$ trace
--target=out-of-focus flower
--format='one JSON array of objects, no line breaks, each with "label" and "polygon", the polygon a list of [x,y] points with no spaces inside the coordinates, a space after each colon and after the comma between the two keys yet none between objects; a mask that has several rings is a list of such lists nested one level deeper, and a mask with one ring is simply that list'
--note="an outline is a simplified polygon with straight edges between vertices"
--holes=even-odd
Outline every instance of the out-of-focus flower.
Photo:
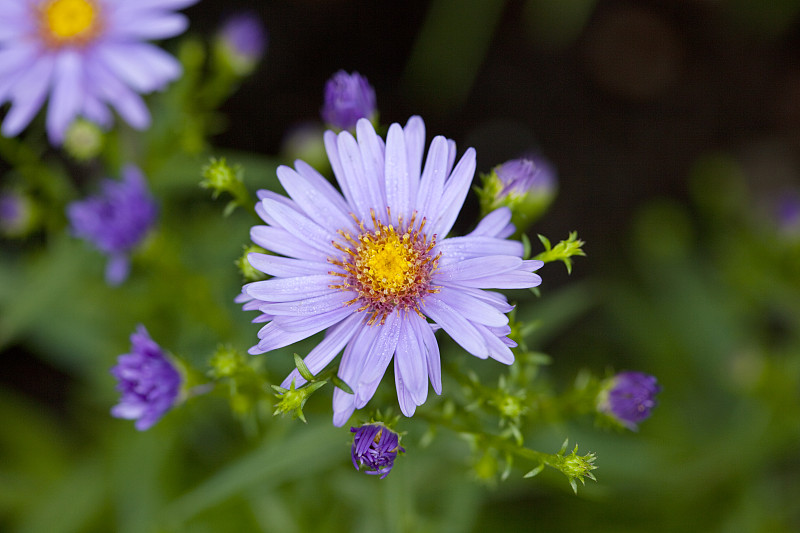
[{"label": "out-of-focus flower", "polygon": [[67,212],[74,235],[91,243],[98,249],[109,256],[106,272],[106,279],[109,284],[116,285],[124,281],[129,273],[129,253],[140,244],[154,224],[157,216],[157,207],[149,192],[145,178],[137,167],[128,164],[122,171],[122,181],[104,180],[100,194],[69,204]]},{"label": "out-of-focus flower", "polygon": [[367,474],[374,475],[380,475],[382,480],[388,475],[392,468],[398,452],[406,452],[399,444],[399,435],[382,424],[369,424],[358,427],[351,427],[351,432],[355,433],[351,453],[354,466],[359,471],[363,465]]},{"label": "out-of-focus flower", "polygon": [[[482,289],[530,288],[539,285],[542,279],[533,272],[542,266],[542,261],[522,260],[523,244],[505,239],[514,231],[508,208],[500,208],[484,218],[469,236],[447,238],[470,188],[475,168],[475,151],[470,147],[455,167],[456,143],[441,136],[433,138],[424,167],[425,129],[420,117],[412,117],[405,126],[391,124],[385,144],[367,119],[358,120],[356,140],[350,132],[325,132],[325,146],[343,196],[323,176],[299,159],[294,169],[281,165],[276,175],[292,199],[262,189],[256,211],[267,224],[251,228],[252,241],[277,255],[249,254],[251,266],[274,278],[244,285],[244,296],[236,300],[262,313],[257,320],[269,322],[258,332],[260,341],[249,352],[258,355],[296,342],[328,328],[327,337],[309,353],[304,362],[314,376],[344,349],[337,376],[355,392],[351,394],[337,387],[333,396],[334,424],[342,426],[356,409],[369,402],[392,359],[401,412],[410,417],[427,398],[429,379],[437,394],[441,392],[441,365],[434,330],[438,325],[470,354],[511,364],[514,359],[507,314],[512,308],[504,295]],[[282,388],[306,383],[296,369],[283,381]]]},{"label": "out-of-focus flower", "polygon": [[33,227],[37,218],[35,206],[29,197],[17,191],[7,191],[5,192],[0,192],[0,235],[11,237],[20,237],[26,235]]},{"label": "out-of-focus flower", "polygon": [[240,76],[244,76],[251,73],[262,57],[267,44],[266,32],[260,18],[253,12],[242,12],[233,15],[224,22],[218,34],[217,43],[218,49],[224,59],[228,62],[234,73]]},{"label": "out-of-focus flower", "polygon": [[120,402],[111,409],[113,417],[136,420],[135,426],[137,430],[144,431],[153,425],[177,403],[183,380],[181,374],[159,345],[153,341],[144,327],[140,324],[130,338],[132,347],[130,352],[119,356],[117,365],[111,369],[111,373],[118,381],[117,389],[121,394]]},{"label": "out-of-focus flower", "polygon": [[324,174],[330,167],[323,141],[324,127],[317,122],[304,122],[293,126],[285,133],[281,146],[281,154],[283,159],[287,161],[293,161],[297,159],[301,159]]},{"label": "out-of-focus flower", "polygon": [[143,129],[149,126],[150,114],[139,94],[162,89],[182,74],[178,60],[145,40],[172,37],[183,32],[188,24],[187,18],[172,11],[193,4],[198,0],[3,0],[0,21],[0,102],[10,101],[12,105],[2,124],[2,135],[15,136],[24,129],[49,97],[46,124],[48,135],[52,144],[61,144],[67,127],[78,115],[103,127],[109,127],[112,122],[111,106],[134,128]]},{"label": "out-of-focus flower", "polygon": [[324,105],[321,111],[322,118],[329,125],[337,129],[346,130],[354,128],[361,117],[373,122],[377,119],[377,107],[375,91],[366,78],[355,72],[349,74],[341,69],[329,79],[325,86],[324,97]]},{"label": "out-of-focus flower", "polygon": [[777,202],[775,208],[775,216],[780,233],[787,236],[796,237],[800,237],[800,195],[793,193],[786,193]]},{"label": "out-of-focus flower", "polygon": [[71,123],[66,132],[64,140],[64,150],[75,159],[79,161],[85,161],[93,158],[99,155],[103,147],[104,141],[104,135],[100,128],[95,124],[83,119],[77,119]]},{"label": "out-of-focus flower", "polygon": [[527,227],[542,215],[555,197],[557,182],[555,170],[549,162],[540,157],[531,157],[510,160],[494,168],[490,174],[484,176],[482,187],[478,192],[482,213],[488,213],[503,205],[512,210],[512,221],[519,232],[523,232]]},{"label": "out-of-focus flower", "polygon": [[621,424],[633,430],[637,428],[638,423],[649,417],[652,409],[656,406],[655,396],[662,390],[654,376],[634,371],[619,373],[606,381],[598,399],[598,410],[614,419]]}]

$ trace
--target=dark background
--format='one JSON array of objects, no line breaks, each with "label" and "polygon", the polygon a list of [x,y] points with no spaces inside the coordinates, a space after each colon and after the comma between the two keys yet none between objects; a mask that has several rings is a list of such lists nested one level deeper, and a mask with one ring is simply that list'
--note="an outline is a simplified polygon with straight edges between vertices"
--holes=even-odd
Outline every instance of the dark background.
[{"label": "dark background", "polygon": [[[209,33],[226,14],[241,8],[257,11],[269,31],[269,48],[263,64],[222,109],[231,117],[228,130],[217,138],[217,145],[277,154],[284,134],[296,122],[318,120],[325,80],[338,70],[359,71],[375,86],[382,123],[405,122],[410,115],[419,114],[425,119],[429,137],[440,133],[478,149],[478,171],[484,171],[527,150],[537,149],[555,164],[560,178],[560,193],[554,208],[535,230],[557,239],[578,228],[595,267],[618,252],[615,243],[628,226],[635,207],[654,195],[685,196],[686,180],[695,159],[702,154],[724,150],[742,151],[769,138],[793,143],[800,120],[800,70],[798,66],[798,2],[672,0],[529,2],[410,1],[401,3],[352,0],[297,0],[277,2],[203,2],[188,10],[195,31]],[[423,35],[428,17],[440,20],[438,36]],[[461,54],[471,41],[486,42],[485,50]],[[546,4],[563,4],[563,12],[542,13]],[[440,57],[446,71],[433,71]],[[427,62],[414,52],[435,58]]]}]

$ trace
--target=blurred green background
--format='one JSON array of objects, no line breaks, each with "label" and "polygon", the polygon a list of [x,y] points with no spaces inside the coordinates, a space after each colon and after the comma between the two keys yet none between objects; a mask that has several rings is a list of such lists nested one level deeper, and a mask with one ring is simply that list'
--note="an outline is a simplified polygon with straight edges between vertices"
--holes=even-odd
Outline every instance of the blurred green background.
[{"label": "blurred green background", "polygon": [[[145,152],[143,163],[161,205],[160,228],[136,257],[132,278],[118,289],[103,284],[103,257],[57,228],[0,244],[0,530],[23,532],[331,531],[358,532],[606,531],[611,532],[800,532],[800,219],[779,205],[800,197],[800,0],[508,0],[377,2],[343,0],[205,1],[187,10],[195,36],[211,35],[224,15],[241,7],[258,11],[269,31],[269,49],[260,67],[221,108],[226,121],[212,148],[191,155]],[[278,188],[273,169],[288,159],[281,146],[287,130],[318,117],[324,81],[339,68],[362,72],[376,88],[382,123],[403,122],[413,113],[424,117],[429,137],[441,133],[477,150],[479,172],[532,149],[543,153],[559,171],[559,195],[547,216],[530,231],[558,239],[577,229],[589,257],[577,259],[570,277],[559,264],[543,269],[542,299],[526,302],[543,326],[529,343],[553,357],[543,374],[558,389],[568,388],[580,370],[633,369],[656,375],[664,388],[653,416],[635,434],[598,430],[588,418],[527,431],[527,446],[555,451],[566,436],[598,455],[597,483],[591,481],[575,496],[561,475],[552,471],[524,480],[519,471],[493,486],[475,481],[469,446],[455,435],[442,433],[427,447],[421,447],[422,431],[411,425],[403,443],[408,452],[384,481],[356,473],[349,458],[350,433],[330,426],[329,391],[314,397],[307,406],[308,425],[279,416],[263,424],[237,420],[224,398],[206,397],[177,409],[144,434],[107,413],[117,398],[108,370],[129,345],[128,336],[141,321],[157,342],[202,369],[219,342],[246,349],[258,330],[232,301],[242,284],[234,263],[252,222],[240,209],[228,218],[197,184],[209,153],[242,163],[248,188]],[[278,381],[293,367],[286,354],[264,359],[270,376]],[[457,230],[473,224],[477,202],[470,196]]]}]

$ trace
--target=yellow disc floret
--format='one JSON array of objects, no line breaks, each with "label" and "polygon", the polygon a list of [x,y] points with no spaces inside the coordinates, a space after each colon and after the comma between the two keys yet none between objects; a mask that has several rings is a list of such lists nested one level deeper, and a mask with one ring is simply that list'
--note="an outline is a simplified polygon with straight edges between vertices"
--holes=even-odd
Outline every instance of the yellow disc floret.
[{"label": "yellow disc floret", "polygon": [[385,239],[376,241],[370,239],[366,240],[360,261],[364,274],[369,277],[372,285],[383,292],[400,292],[409,281],[413,281],[413,277],[409,280],[410,271],[416,262],[416,254],[412,248],[408,246],[408,242],[403,243],[395,232],[391,231]]},{"label": "yellow disc floret", "polygon": [[69,43],[82,43],[89,39],[95,32],[97,28],[98,8],[91,0],[53,0],[44,4],[41,12],[42,28],[45,38],[52,43],[57,45]]},{"label": "yellow disc floret", "polygon": [[437,288],[431,285],[431,275],[437,267],[439,257],[432,254],[436,238],[429,240],[422,230],[425,224],[424,218],[417,227],[415,214],[406,226],[400,218],[396,226],[379,223],[373,212],[372,219],[374,229],[369,230],[359,221],[360,234],[355,238],[346,232],[339,232],[346,242],[342,243],[333,242],[335,247],[346,254],[342,259],[329,258],[329,262],[341,268],[343,272],[330,271],[332,275],[344,278],[343,283],[330,287],[355,292],[357,296],[346,304],[359,303],[359,311],[368,310],[371,314],[369,324],[383,321],[396,308],[406,311],[413,310],[420,315],[419,300],[427,293],[437,292]]}]

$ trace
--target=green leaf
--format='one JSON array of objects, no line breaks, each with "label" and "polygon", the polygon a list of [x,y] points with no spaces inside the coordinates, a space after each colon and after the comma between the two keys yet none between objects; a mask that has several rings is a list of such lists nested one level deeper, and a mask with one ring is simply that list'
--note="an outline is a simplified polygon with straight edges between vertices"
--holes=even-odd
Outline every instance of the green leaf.
[{"label": "green leaf", "polygon": [[544,463],[540,463],[539,465],[524,475],[523,478],[531,478],[536,476],[537,475],[544,469],[545,465]]}]

